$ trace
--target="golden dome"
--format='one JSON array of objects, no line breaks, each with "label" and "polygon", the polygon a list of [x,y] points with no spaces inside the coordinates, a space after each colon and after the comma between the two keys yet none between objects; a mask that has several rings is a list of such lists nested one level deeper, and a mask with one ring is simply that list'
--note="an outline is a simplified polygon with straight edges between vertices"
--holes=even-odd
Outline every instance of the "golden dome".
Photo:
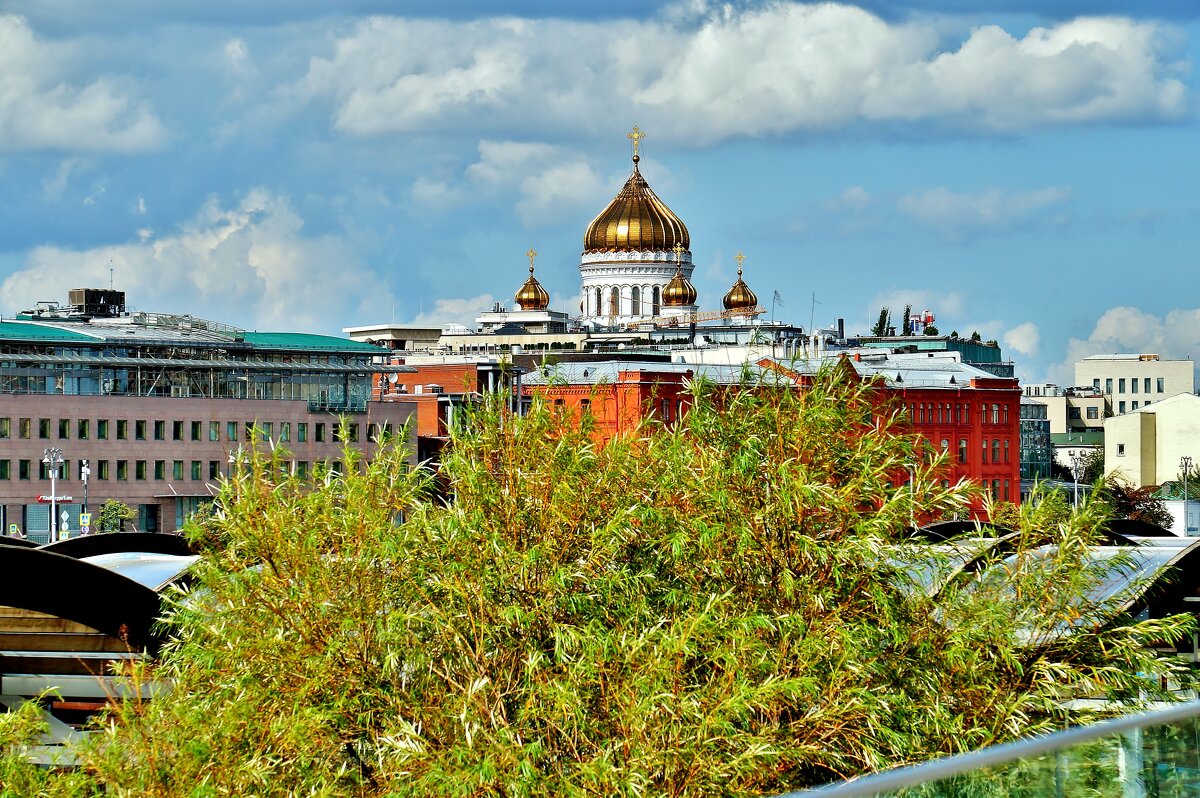
[{"label": "golden dome", "polygon": [[537,254],[532,248],[526,254],[530,259],[529,272],[530,276],[515,295],[515,301],[523,311],[534,310],[546,310],[549,303],[549,295],[534,276],[534,259]]},{"label": "golden dome", "polygon": [[742,278],[742,262],[745,256],[740,253],[734,258],[738,261],[737,280],[723,299],[723,305],[725,309],[730,311],[743,310],[754,310],[757,306],[758,302],[756,294],[746,285]]},{"label": "golden dome", "polygon": [[635,154],[633,172],[622,189],[606,208],[598,214],[588,227],[584,237],[584,252],[639,251],[646,250],[665,251],[673,249],[677,244],[687,251],[690,245],[690,237],[685,225],[650,188],[638,169],[639,156]]},{"label": "golden dome", "polygon": [[697,291],[691,282],[683,276],[681,269],[677,268],[675,275],[663,290],[662,297],[662,304],[667,307],[681,307],[695,305],[697,297]]}]

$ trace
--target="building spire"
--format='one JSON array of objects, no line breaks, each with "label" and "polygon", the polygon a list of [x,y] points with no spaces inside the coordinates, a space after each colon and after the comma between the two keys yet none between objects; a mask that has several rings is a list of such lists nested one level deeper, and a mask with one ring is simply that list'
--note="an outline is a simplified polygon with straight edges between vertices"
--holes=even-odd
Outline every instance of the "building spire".
[{"label": "building spire", "polygon": [[739,279],[742,275],[742,265],[745,259],[744,255],[740,250],[735,257],[738,264],[737,275],[738,273]]},{"label": "building spire", "polygon": [[531,275],[534,273],[534,265],[535,259],[538,253],[531,247],[525,254],[529,259],[529,271]]}]

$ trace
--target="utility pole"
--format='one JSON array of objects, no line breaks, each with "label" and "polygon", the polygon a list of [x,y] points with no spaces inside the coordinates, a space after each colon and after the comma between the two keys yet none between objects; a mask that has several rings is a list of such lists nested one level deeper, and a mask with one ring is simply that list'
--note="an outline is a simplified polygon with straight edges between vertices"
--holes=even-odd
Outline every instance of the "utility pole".
[{"label": "utility pole", "polygon": [[42,461],[48,467],[51,484],[51,505],[49,538],[50,542],[58,541],[57,502],[56,479],[63,460],[61,447],[46,447]]},{"label": "utility pole", "polygon": [[1183,524],[1183,531],[1185,537],[1190,535],[1189,520],[1189,506],[1188,485],[1189,473],[1192,462],[1192,458],[1186,455],[1181,457],[1180,466],[1183,473],[1184,491]]}]

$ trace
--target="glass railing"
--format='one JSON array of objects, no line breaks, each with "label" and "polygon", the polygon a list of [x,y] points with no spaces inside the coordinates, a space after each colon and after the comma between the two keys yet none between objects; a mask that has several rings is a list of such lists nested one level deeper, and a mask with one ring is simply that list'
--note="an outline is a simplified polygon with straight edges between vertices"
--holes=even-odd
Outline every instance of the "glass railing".
[{"label": "glass railing", "polygon": [[873,796],[904,798],[1088,798],[1183,798],[1200,795],[1200,700],[1152,712],[1129,716],[932,761],[779,797],[866,798]]}]

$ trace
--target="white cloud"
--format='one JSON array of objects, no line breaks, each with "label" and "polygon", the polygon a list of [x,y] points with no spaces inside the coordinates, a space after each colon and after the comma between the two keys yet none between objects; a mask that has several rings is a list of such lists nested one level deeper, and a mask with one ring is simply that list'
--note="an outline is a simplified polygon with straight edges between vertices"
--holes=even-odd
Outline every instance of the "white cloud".
[{"label": "white cloud", "polygon": [[1053,209],[1066,203],[1071,193],[1066,189],[1051,187],[1023,192],[1008,192],[992,189],[974,193],[961,193],[938,187],[916,194],[901,196],[895,205],[900,212],[922,223],[950,234],[958,234],[988,230],[1004,230],[1033,219],[1042,219]]},{"label": "white cloud", "polygon": [[417,205],[440,210],[483,196],[493,196],[515,189],[518,193],[516,208],[518,216],[527,227],[535,228],[546,222],[577,217],[578,213],[610,198],[620,184],[617,178],[603,179],[581,154],[576,151],[543,143],[483,140],[478,144],[479,160],[467,166],[455,180],[437,180],[422,176],[415,181],[410,191],[411,198]]},{"label": "white cloud", "polygon": [[74,45],[39,40],[23,18],[10,15],[0,16],[0,151],[57,150],[81,152],[134,152],[157,148],[165,142],[167,131],[147,102],[137,100],[118,78],[92,76],[73,82],[66,68],[77,56]]},{"label": "white cloud", "polygon": [[1179,308],[1171,310],[1161,317],[1130,306],[1122,306],[1109,309],[1100,316],[1086,339],[1072,338],[1067,342],[1065,359],[1048,369],[1048,380],[1061,385],[1073,384],[1075,362],[1089,355],[1123,353],[1155,353],[1170,359],[1191,359],[1200,353],[1200,308]]},{"label": "white cloud", "polygon": [[936,122],[962,128],[1003,132],[1068,124],[1178,120],[1188,111],[1183,67],[1174,60],[1168,28],[1122,18],[1082,18],[1015,36],[995,25],[952,31],[945,17],[890,22],[854,6],[834,3],[798,4],[777,2],[755,7],[723,6],[697,21],[698,6],[651,21],[586,22],[500,18],[465,22],[376,17],[338,39],[331,54],[311,58],[307,74],[292,88],[297,99],[330,104],[334,126],[348,134],[368,136],[400,132],[459,129],[468,123],[501,133],[534,125],[553,131],[608,131],[614,120],[636,121],[658,138],[705,143],[737,135],[765,135],[841,129],[860,122]]},{"label": "white cloud", "polygon": [[438,327],[453,323],[463,324],[473,329],[475,319],[481,311],[491,308],[497,300],[490,294],[485,293],[474,297],[437,299],[433,309],[426,311],[421,311],[407,323],[417,326]]},{"label": "white cloud", "polygon": [[[291,208],[287,198],[260,189],[251,191],[235,205],[225,206],[214,198],[173,234],[156,238],[150,230],[138,231],[138,241],[80,251],[45,245],[29,252],[25,267],[4,280],[0,293],[9,302],[29,304],[41,298],[65,298],[69,288],[108,285],[110,263],[115,271],[115,287],[127,287],[129,305],[136,308],[191,313],[240,326],[282,330],[333,330],[353,316],[360,305],[386,303],[387,289],[354,257],[347,243],[333,236],[307,236],[303,230],[303,221]],[[5,311],[10,313],[23,308],[10,305]]]},{"label": "white cloud", "polygon": [[1040,341],[1039,327],[1031,321],[1020,324],[1004,333],[1002,340],[1005,349],[1010,349],[1025,355],[1036,356]]}]

